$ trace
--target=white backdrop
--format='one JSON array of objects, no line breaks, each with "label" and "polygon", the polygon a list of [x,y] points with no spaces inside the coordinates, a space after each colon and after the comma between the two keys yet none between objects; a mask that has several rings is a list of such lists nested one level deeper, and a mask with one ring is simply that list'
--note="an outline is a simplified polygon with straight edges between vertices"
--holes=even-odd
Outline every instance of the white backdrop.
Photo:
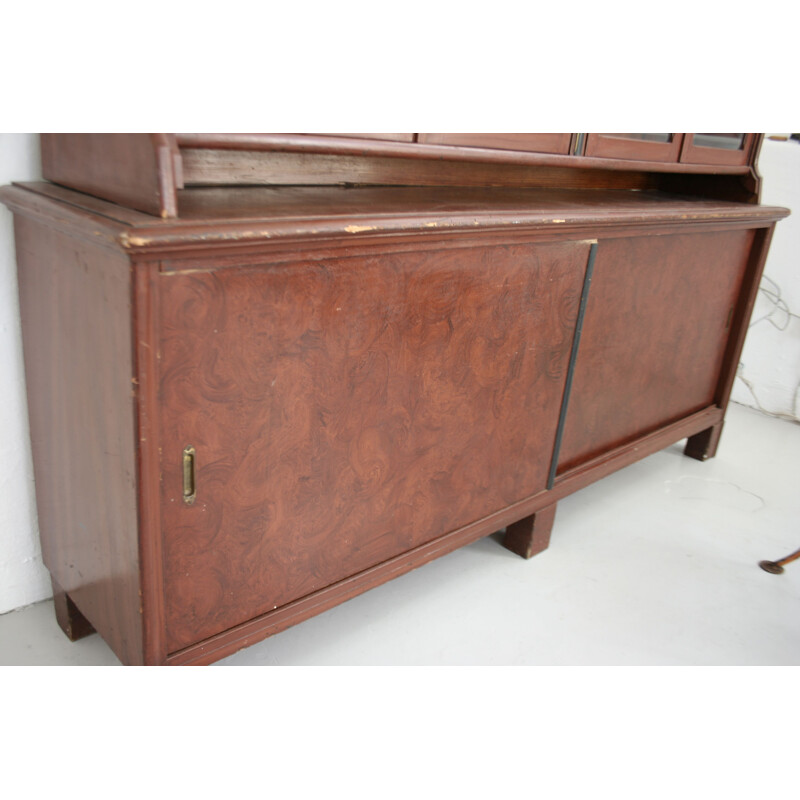
[{"label": "white backdrop", "polygon": [[[766,269],[766,275],[742,358],[741,379],[736,381],[733,400],[779,415],[795,419],[800,410],[797,396],[800,383],[800,316],[800,281],[800,272],[797,268],[800,251],[800,143],[764,141],[759,166],[764,179],[763,203],[787,206],[797,213],[778,224]],[[0,614],[51,596],[48,574],[41,562],[34,497],[34,485],[28,436],[12,222],[12,214],[0,205],[0,385],[3,399],[0,403]],[[40,179],[38,138],[35,134],[0,134],[0,186],[15,181]]]},{"label": "white backdrop", "polygon": [[[30,451],[20,329],[12,214],[0,204],[0,385],[2,392],[0,403],[0,613],[41,600],[51,595],[49,576],[41,561],[34,496],[34,485]],[[0,186],[18,180],[35,180],[40,178],[38,135],[30,134],[0,134]]]},{"label": "white backdrop", "polygon": [[762,204],[789,207],[793,214],[777,224],[759,295],[752,318],[740,365],[740,379],[736,381],[732,397],[734,401],[757,408],[769,413],[797,420],[800,413],[800,315],[800,247],[800,142],[783,142],[764,139],[759,160],[759,170],[763,177]]}]

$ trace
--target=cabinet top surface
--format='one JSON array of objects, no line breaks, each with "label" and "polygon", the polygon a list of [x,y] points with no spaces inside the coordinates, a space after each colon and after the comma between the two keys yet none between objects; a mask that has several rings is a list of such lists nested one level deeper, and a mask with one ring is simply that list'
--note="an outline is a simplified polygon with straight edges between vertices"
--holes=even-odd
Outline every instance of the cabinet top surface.
[{"label": "cabinet top surface", "polygon": [[[741,213],[751,216],[771,216],[778,209],[731,202],[679,197],[662,193],[621,190],[538,189],[463,187],[292,187],[196,188],[179,192],[180,224],[237,220],[276,220],[370,216],[419,216],[444,218],[466,214],[480,217],[519,216],[544,218],[558,215],[574,218],[613,214],[640,217],[685,214],[700,217]],[[162,224],[176,224],[168,220]]]},{"label": "cabinet top surface", "polygon": [[343,237],[360,238],[366,235],[465,230],[531,228],[557,231],[598,229],[669,223],[686,224],[754,222],[763,224],[788,216],[788,209],[742,203],[682,197],[654,192],[598,189],[592,190],[437,187],[283,187],[193,188],[178,192],[180,215],[179,219],[161,219],[48,183],[38,181],[0,190],[0,198],[17,211],[40,213],[44,208],[69,207],[88,218],[98,217],[120,228],[120,242],[129,249],[281,239]]}]

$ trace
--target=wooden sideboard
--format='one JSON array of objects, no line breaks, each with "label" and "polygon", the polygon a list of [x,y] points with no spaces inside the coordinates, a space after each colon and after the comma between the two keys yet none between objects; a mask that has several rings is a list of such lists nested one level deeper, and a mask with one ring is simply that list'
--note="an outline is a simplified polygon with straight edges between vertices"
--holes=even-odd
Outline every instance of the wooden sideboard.
[{"label": "wooden sideboard", "polygon": [[14,212],[29,410],[43,557],[53,579],[58,620],[73,639],[96,629],[125,664],[199,664],[214,661],[475,539],[506,528],[505,545],[526,558],[547,547],[557,501],[593,481],[685,437],[687,456],[713,457],[774,225],[788,211],[759,205],[756,134],[77,134],[42,136],[43,182],[2,188],[0,197]]}]

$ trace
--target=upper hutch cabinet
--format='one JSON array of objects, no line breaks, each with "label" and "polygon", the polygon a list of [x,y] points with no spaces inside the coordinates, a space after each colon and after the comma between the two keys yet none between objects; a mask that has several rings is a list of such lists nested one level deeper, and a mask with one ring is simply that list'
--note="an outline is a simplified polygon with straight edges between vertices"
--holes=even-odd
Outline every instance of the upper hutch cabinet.
[{"label": "upper hutch cabinet", "polygon": [[684,137],[684,141],[680,159],[683,163],[738,166],[747,164],[755,136],[751,133],[686,133]]},{"label": "upper hutch cabinet", "polygon": [[448,145],[557,154],[569,155],[572,135],[568,133],[419,133],[418,142],[422,144],[435,144]]},{"label": "upper hutch cabinet", "polygon": [[603,134],[588,134],[585,155],[591,157],[600,157],[657,162],[677,162],[681,149],[684,134],[676,133],[607,133]]}]

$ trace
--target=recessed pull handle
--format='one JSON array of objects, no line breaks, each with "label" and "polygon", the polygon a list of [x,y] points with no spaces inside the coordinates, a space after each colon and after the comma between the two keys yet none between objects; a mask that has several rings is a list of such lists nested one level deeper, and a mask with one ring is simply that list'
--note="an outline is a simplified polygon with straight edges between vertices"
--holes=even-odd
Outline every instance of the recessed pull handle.
[{"label": "recessed pull handle", "polygon": [[186,504],[190,505],[194,503],[196,496],[195,469],[195,448],[191,446],[187,446],[183,451],[183,499]]}]

